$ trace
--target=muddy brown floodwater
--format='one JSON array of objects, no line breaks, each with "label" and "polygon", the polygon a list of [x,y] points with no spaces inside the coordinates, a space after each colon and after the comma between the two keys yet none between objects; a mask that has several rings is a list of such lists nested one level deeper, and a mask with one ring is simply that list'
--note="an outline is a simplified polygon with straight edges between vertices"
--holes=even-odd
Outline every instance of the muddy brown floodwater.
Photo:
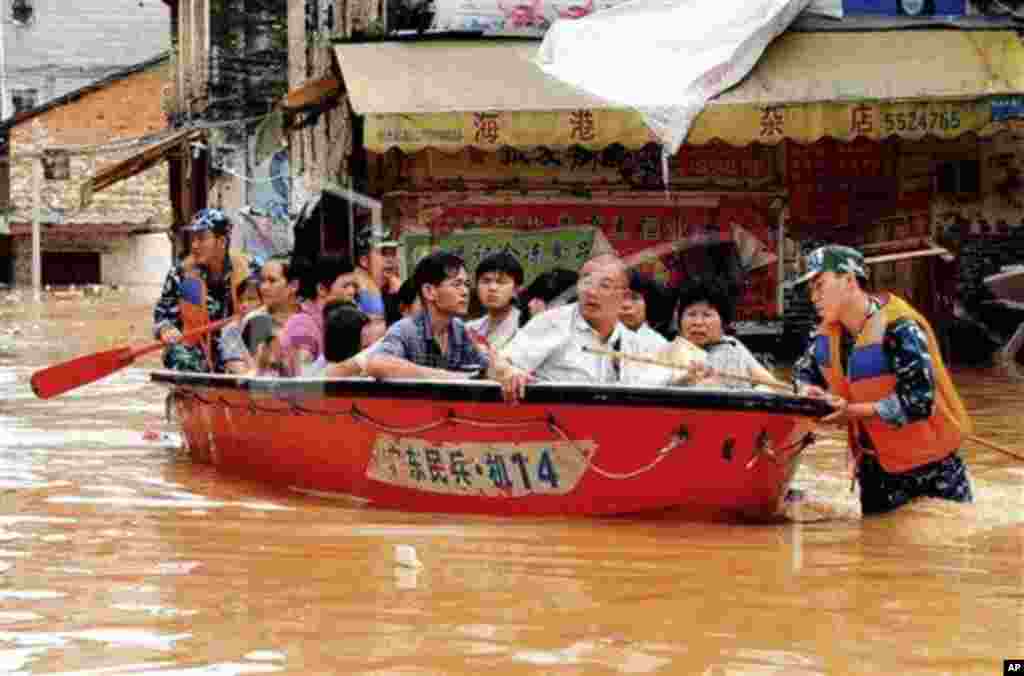
[{"label": "muddy brown floodwater", "polygon": [[[27,383],[33,370],[58,360],[149,336],[151,291],[46,301],[40,305],[0,295],[0,673],[186,676],[258,673],[333,674],[1001,674],[1003,658],[1024,658],[1024,462],[971,444],[965,449],[977,498],[972,506],[925,500],[887,516],[862,520],[846,475],[844,448],[834,432],[807,451],[795,483],[807,493],[786,522],[768,525],[699,524],[659,519],[510,519],[412,514],[360,509],[239,480],[188,460],[174,428],[163,421],[165,391],[148,383],[149,358],[106,380],[45,403],[34,398]],[[1024,448],[1024,380],[1011,372],[972,370],[954,374],[980,434],[1007,447]],[[396,565],[396,545],[413,545],[424,566],[418,570]]]}]

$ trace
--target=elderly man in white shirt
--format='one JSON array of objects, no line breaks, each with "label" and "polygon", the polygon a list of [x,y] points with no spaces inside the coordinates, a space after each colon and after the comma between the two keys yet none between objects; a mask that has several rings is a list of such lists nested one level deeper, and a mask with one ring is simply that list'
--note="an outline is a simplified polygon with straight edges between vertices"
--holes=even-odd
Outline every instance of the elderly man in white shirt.
[{"label": "elderly man in white shirt", "polygon": [[579,302],[546,312],[534,318],[522,328],[502,351],[491,372],[492,377],[501,383],[506,400],[516,401],[525,395],[525,386],[530,380],[619,384],[667,385],[672,379],[671,370],[645,364],[620,360],[594,353],[588,349],[619,351],[630,354],[644,353],[644,342],[618,320],[628,284],[627,269],[618,258],[610,255],[601,255],[590,260],[582,268],[578,284]]}]

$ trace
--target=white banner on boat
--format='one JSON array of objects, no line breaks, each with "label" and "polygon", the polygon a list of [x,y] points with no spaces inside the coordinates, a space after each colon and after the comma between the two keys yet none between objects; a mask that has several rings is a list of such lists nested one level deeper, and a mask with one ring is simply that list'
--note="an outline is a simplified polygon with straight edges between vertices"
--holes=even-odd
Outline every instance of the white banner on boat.
[{"label": "white banner on boat", "polygon": [[572,491],[587,470],[596,445],[593,441],[557,442],[532,442],[436,443],[423,439],[380,434],[377,439],[366,472],[367,478],[391,485],[439,494],[488,497],[521,497],[533,494],[563,495]]},{"label": "white banner on boat", "polygon": [[546,73],[588,93],[639,111],[670,154],[675,154],[685,140],[691,124],[710,99],[740,82],[753,68],[770,42],[786,29],[801,11],[809,7],[809,0],[632,0],[581,19],[557,21],[548,31],[538,51],[537,63]]}]

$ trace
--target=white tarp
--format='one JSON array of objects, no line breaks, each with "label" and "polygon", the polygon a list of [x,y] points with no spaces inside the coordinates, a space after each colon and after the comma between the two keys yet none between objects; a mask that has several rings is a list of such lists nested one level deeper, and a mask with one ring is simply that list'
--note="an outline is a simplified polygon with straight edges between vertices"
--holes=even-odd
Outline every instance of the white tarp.
[{"label": "white tarp", "polygon": [[[505,37],[542,37],[557,20],[578,19],[620,5],[630,0],[433,0],[432,31],[481,31],[484,36]],[[836,18],[843,17],[842,0],[813,0],[806,12]],[[422,3],[405,0],[404,4],[416,6]]]},{"label": "white tarp", "polygon": [[810,0],[632,0],[578,20],[558,20],[547,33],[538,51],[537,64],[548,74],[595,96],[636,109],[643,114],[647,125],[661,140],[667,153],[675,154],[686,138],[690,125],[710,99],[741,81],[757,63],[769,43],[786,30],[799,13],[809,6]]}]

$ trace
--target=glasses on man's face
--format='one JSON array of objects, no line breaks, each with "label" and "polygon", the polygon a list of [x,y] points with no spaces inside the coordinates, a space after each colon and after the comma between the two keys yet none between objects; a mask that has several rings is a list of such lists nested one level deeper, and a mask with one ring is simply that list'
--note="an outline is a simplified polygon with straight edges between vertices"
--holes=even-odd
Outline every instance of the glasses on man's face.
[{"label": "glasses on man's face", "polygon": [[597,278],[587,275],[580,277],[577,283],[577,289],[579,293],[590,289],[595,289],[604,294],[608,294],[622,290],[623,286],[621,283],[617,283],[608,278]]}]

